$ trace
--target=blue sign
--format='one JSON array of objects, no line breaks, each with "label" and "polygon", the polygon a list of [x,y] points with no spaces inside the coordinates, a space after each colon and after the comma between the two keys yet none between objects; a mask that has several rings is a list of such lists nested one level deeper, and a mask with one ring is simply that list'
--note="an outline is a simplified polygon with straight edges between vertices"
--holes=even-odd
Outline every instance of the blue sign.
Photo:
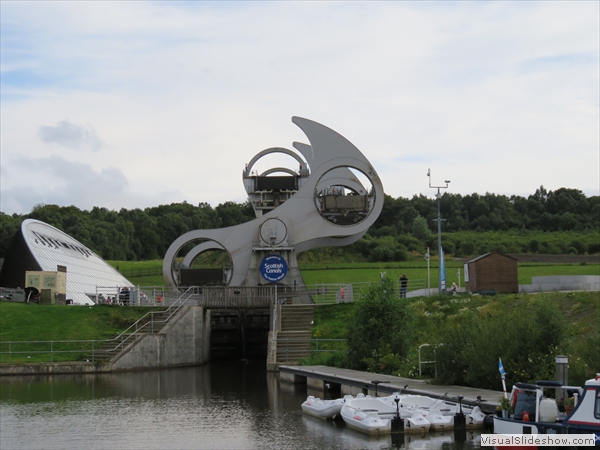
[{"label": "blue sign", "polygon": [[288,268],[287,263],[284,258],[278,255],[269,255],[262,260],[259,267],[262,277],[268,281],[274,283],[282,280],[287,274]]}]

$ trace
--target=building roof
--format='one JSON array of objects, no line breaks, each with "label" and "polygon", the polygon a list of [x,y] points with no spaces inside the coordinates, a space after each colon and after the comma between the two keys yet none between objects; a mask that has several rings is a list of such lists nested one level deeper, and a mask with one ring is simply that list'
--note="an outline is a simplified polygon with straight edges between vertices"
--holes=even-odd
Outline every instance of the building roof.
[{"label": "building roof", "polygon": [[[12,264],[19,267],[19,271],[12,273],[12,279],[21,277],[21,282],[15,286],[4,287],[16,287],[25,285],[25,271],[47,271],[56,272],[59,265],[67,267],[67,278],[66,295],[67,299],[72,299],[74,304],[87,305],[96,304],[92,299],[96,298],[97,287],[115,287],[117,292],[120,287],[127,286],[131,287],[132,283],[90,249],[62,231],[43,222],[32,219],[26,219],[21,226],[21,244],[11,247],[11,254],[7,255],[2,271],[4,276],[6,266]],[[7,277],[2,276],[2,282],[7,284]]]},{"label": "building roof", "polygon": [[503,257],[517,261],[517,259],[509,255],[504,254],[500,252],[494,251],[495,252],[490,252],[479,256],[467,261],[467,264],[472,263],[485,258],[494,254],[496,254]]}]

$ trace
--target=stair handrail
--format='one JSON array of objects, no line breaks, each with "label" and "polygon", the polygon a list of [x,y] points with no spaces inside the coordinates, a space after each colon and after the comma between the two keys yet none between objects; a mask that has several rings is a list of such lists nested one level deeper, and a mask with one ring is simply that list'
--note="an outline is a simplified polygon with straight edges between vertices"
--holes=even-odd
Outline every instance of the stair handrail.
[{"label": "stair handrail", "polygon": [[[105,351],[113,351],[125,349],[125,343],[136,337],[140,331],[149,325],[151,326],[153,333],[154,323],[162,322],[163,325],[169,322],[174,315],[178,313],[181,308],[186,305],[187,301],[194,295],[194,291],[198,287],[188,287],[166,310],[160,311],[151,311],[147,313],[114,338],[105,340],[105,342],[118,341],[114,348]],[[169,312],[168,316],[163,321],[155,321],[152,316],[155,314],[164,314],[165,312]],[[147,321],[140,326],[140,323],[145,320],[149,315],[152,319]],[[92,357],[94,360],[94,350],[92,353]],[[129,331],[135,329],[133,332]]]}]

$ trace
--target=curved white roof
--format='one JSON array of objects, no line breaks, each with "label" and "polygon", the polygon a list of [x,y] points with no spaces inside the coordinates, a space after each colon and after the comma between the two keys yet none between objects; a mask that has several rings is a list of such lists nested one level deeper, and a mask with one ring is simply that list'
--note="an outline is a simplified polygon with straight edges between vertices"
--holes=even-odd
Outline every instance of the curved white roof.
[{"label": "curved white roof", "polygon": [[83,244],[56,228],[38,220],[28,219],[22,222],[22,233],[25,241],[35,259],[44,271],[56,272],[58,265],[67,266],[67,272],[66,299],[72,299],[74,304],[87,305],[95,304],[89,296],[96,297],[97,287],[115,287],[117,293],[119,287],[125,286],[132,287],[131,283],[116,270]]}]

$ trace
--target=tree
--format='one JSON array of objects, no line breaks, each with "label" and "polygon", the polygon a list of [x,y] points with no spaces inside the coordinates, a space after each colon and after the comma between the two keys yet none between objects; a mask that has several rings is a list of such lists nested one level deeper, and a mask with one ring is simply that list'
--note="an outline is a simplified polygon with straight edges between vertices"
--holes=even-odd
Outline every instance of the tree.
[{"label": "tree", "polygon": [[412,231],[412,235],[416,238],[423,242],[427,242],[431,236],[431,232],[428,227],[427,219],[418,215],[413,222]]},{"label": "tree", "polygon": [[230,201],[220,204],[215,209],[221,222],[219,227],[227,227],[236,225],[247,222],[254,219],[255,215],[252,206],[248,201],[242,204],[240,204]]},{"label": "tree", "polygon": [[[366,289],[365,293],[357,303],[348,327],[348,354],[351,367],[361,370],[372,368],[375,364],[378,372],[389,373],[391,369],[398,368],[401,360],[407,356],[411,345],[413,335],[412,330],[414,321],[406,301],[399,299],[398,294],[394,292],[394,281],[384,276],[380,283],[374,283]],[[385,366],[381,367],[383,361],[389,362]],[[395,368],[393,362],[397,363]]]}]

